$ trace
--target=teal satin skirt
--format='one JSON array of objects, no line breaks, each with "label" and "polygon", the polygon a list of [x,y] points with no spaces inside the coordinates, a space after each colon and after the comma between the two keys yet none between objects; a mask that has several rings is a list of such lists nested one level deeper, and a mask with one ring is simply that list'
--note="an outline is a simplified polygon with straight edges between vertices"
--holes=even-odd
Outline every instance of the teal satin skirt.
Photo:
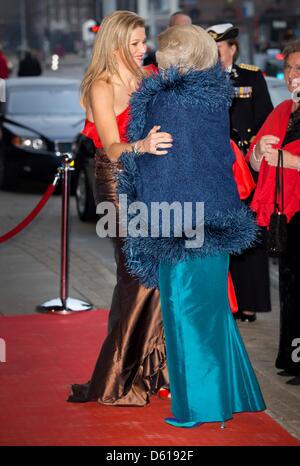
[{"label": "teal satin skirt", "polygon": [[175,417],[185,421],[209,422],[222,421],[232,418],[233,413],[260,411],[266,408],[258,383],[229,305],[227,287],[229,258],[226,254],[216,256],[183,261],[173,265],[161,263],[159,271],[159,281],[163,319],[165,332],[167,356],[172,402],[172,412]]}]

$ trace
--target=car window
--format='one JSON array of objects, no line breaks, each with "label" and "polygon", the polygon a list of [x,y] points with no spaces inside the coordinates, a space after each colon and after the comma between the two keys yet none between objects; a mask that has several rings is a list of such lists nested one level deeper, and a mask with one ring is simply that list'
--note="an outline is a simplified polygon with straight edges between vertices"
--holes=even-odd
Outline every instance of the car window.
[{"label": "car window", "polygon": [[284,81],[279,80],[274,82],[273,80],[269,81],[267,77],[267,83],[272,102],[274,107],[275,107],[283,101],[291,98],[290,94],[288,90]]},{"label": "car window", "polygon": [[290,94],[286,87],[285,86],[283,87],[273,87],[271,91],[271,96],[274,107],[281,103],[283,101],[287,99],[290,99]]},{"label": "car window", "polygon": [[48,88],[21,88],[11,89],[9,93],[7,105],[7,113],[11,115],[77,115],[83,115],[83,111],[79,104],[79,92],[78,88],[74,88],[59,86]]}]

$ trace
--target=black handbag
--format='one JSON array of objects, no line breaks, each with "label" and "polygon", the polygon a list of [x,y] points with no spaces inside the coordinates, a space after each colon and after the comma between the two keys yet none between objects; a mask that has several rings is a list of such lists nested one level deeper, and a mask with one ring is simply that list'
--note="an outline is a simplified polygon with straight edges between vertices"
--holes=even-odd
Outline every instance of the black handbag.
[{"label": "black handbag", "polygon": [[[276,169],[275,194],[274,199],[274,210],[272,214],[271,214],[269,227],[267,231],[267,250],[268,254],[272,257],[278,257],[285,252],[287,243],[287,218],[284,212],[284,186],[283,163],[283,154],[281,148],[278,151],[278,161]],[[280,204],[280,196],[281,198],[281,207]]]}]

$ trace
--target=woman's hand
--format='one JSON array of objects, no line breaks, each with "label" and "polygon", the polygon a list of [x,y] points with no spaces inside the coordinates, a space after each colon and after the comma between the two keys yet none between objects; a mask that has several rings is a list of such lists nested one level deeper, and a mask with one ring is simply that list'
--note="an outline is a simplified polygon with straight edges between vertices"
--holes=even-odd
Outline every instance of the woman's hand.
[{"label": "woman's hand", "polygon": [[265,135],[260,139],[256,145],[256,152],[257,156],[264,156],[268,153],[272,153],[273,150],[274,152],[273,145],[279,144],[278,143],[280,139],[277,137],[272,135]]},{"label": "woman's hand", "polygon": [[[267,151],[269,152],[265,152],[264,157],[269,166],[277,166],[278,162],[278,149],[274,149],[272,148]],[[285,166],[285,160],[283,163],[283,166]],[[285,152],[287,151],[282,151]]]},{"label": "woman's hand", "polygon": [[273,154],[273,151],[278,152],[275,148],[274,150],[272,146],[278,144],[279,140],[279,138],[275,136],[271,135],[264,135],[266,136],[262,136],[260,140],[254,145],[250,158],[250,162],[251,166],[255,171],[259,171],[263,158],[265,158],[267,154]]},{"label": "woman's hand", "polygon": [[[283,150],[283,167],[286,168],[296,169],[296,170],[300,171],[300,158],[296,156],[285,150]],[[268,165],[273,166],[277,166],[278,162],[278,149],[273,149],[263,155]]]},{"label": "woman's hand", "polygon": [[137,142],[137,150],[142,153],[150,153],[156,155],[164,155],[169,152],[166,150],[160,150],[163,149],[167,149],[172,147],[173,138],[172,138],[171,134],[164,132],[159,131],[161,126],[155,125],[149,132],[146,138]]}]

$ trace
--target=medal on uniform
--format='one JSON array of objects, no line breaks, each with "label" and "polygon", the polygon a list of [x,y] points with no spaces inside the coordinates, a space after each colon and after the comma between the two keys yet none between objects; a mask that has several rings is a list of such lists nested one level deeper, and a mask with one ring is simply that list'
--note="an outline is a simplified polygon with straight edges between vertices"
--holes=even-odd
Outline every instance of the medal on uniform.
[{"label": "medal on uniform", "polygon": [[253,93],[253,89],[252,86],[240,86],[238,87],[234,87],[234,98],[251,98]]}]

